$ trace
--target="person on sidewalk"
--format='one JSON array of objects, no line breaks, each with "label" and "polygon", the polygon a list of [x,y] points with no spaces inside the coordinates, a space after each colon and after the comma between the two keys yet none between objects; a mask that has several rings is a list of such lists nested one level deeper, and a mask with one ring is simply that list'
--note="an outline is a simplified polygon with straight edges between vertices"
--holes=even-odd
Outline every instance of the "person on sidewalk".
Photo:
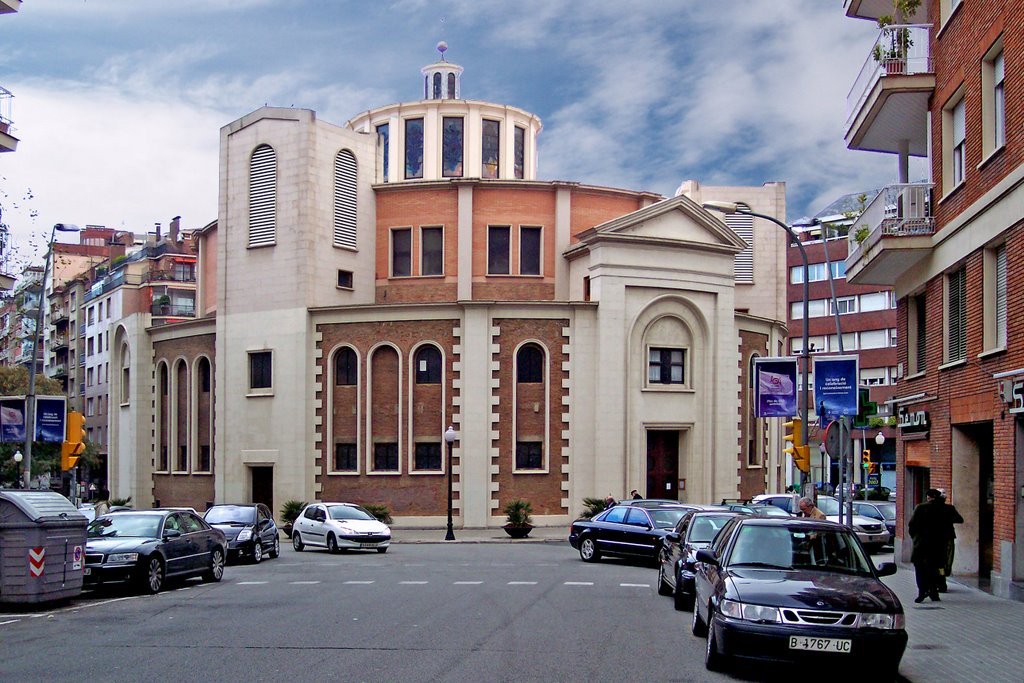
[{"label": "person on sidewalk", "polygon": [[944,490],[938,489],[940,496],[940,501],[948,519],[948,537],[944,565],[938,579],[938,593],[944,593],[948,591],[947,583],[947,579],[951,574],[955,551],[955,545],[956,533],[954,525],[964,523],[964,519],[952,504],[947,503]]},{"label": "person on sidewalk", "polygon": [[941,493],[936,489],[929,489],[926,493],[926,501],[915,508],[908,523],[908,528],[912,541],[912,549],[911,560],[914,564],[918,593],[914,603],[921,603],[928,596],[934,601],[940,601],[938,593],[940,572],[945,565],[949,534],[952,528],[952,523],[943,502]]},{"label": "person on sidewalk", "polygon": [[630,493],[631,498],[635,500],[638,500],[643,498],[638,492],[636,489],[632,489]]},{"label": "person on sidewalk", "polygon": [[108,513],[110,509],[109,496],[109,492],[105,489],[101,489],[97,497],[97,501],[94,505],[94,518]]},{"label": "person on sidewalk", "polygon": [[815,506],[810,497],[801,497],[798,502],[798,506],[800,510],[800,516],[807,518],[818,520],[827,520],[825,513]]},{"label": "person on sidewalk", "polygon": [[609,509],[615,506],[617,503],[614,497],[609,493],[605,500],[605,509]]}]

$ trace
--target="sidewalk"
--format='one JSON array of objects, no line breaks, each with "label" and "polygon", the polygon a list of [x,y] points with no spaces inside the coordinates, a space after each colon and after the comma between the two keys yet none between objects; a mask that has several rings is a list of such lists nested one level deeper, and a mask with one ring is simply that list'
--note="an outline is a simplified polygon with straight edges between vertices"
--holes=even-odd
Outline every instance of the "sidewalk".
[{"label": "sidewalk", "polygon": [[[916,588],[913,566],[901,565],[896,575],[883,579],[898,595],[905,609],[909,643],[899,670],[904,679],[913,683],[1022,683],[1024,675],[1024,603],[995,597],[978,589],[956,582],[955,576],[949,580],[949,592],[941,595],[941,601],[915,604]],[[564,543],[569,553],[567,526],[534,528],[527,539],[512,541],[501,528],[455,530],[456,543]],[[393,528],[394,543],[444,543],[445,529],[407,529]]]}]

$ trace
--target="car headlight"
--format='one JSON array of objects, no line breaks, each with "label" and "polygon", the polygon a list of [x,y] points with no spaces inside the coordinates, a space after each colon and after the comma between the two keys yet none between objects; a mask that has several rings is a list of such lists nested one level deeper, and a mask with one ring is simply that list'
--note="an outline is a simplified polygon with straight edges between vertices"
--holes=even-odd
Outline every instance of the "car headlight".
[{"label": "car headlight", "polygon": [[774,607],[743,603],[730,600],[722,600],[719,605],[721,613],[727,617],[749,621],[765,623],[775,623],[779,622],[779,613],[778,609]]},{"label": "car headlight", "polygon": [[237,541],[242,542],[250,540],[252,537],[252,530],[247,528],[240,531],[237,537]]},{"label": "car headlight", "polygon": [[107,561],[111,563],[135,563],[138,559],[138,553],[117,553],[108,555]]},{"label": "car headlight", "polygon": [[865,613],[860,616],[859,626],[865,628],[874,628],[886,630],[903,629],[905,626],[905,618],[903,614]]}]

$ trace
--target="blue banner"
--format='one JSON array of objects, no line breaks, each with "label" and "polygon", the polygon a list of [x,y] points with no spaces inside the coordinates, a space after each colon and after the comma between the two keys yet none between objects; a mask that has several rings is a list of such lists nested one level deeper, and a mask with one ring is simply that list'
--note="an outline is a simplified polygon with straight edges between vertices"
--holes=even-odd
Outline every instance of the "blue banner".
[{"label": "blue banner", "polygon": [[824,356],[813,358],[814,399],[817,414],[825,420],[842,416],[857,416],[858,410],[859,361],[858,356]]},{"label": "blue banner", "polygon": [[26,437],[25,422],[25,397],[2,397],[0,401],[0,442],[9,443],[23,443]]},{"label": "blue banner", "polygon": [[53,442],[60,443],[65,440],[65,426],[66,406],[65,397],[39,396],[36,399],[35,430],[35,441],[42,442]]},{"label": "blue banner", "polygon": [[755,408],[757,417],[791,417],[797,415],[797,360],[794,356],[780,358],[755,358],[754,363]]}]

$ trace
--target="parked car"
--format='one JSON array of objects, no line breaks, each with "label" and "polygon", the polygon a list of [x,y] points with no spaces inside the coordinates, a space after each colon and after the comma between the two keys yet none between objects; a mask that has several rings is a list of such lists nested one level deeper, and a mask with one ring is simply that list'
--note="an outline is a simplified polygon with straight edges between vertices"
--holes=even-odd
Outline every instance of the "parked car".
[{"label": "parked car", "polygon": [[591,519],[578,519],[572,523],[569,536],[570,545],[579,551],[582,561],[597,562],[604,554],[622,556],[641,556],[653,561],[657,560],[664,537],[673,529],[680,518],[691,510],[683,505],[652,507],[644,507],[632,505],[618,505],[602,512]]},{"label": "parked car", "polygon": [[752,503],[748,504],[738,503],[730,503],[725,506],[730,511],[756,515],[783,517],[791,517],[794,516],[779,507],[769,504],[760,504]]},{"label": "parked car", "polygon": [[[877,520],[855,514],[852,521],[852,525],[862,543],[871,552],[876,552],[892,542],[891,536],[884,524]],[[799,511],[798,502],[800,498],[800,494],[763,494],[755,497],[753,502],[761,504],[772,504],[792,514],[796,515]],[[839,518],[839,503],[835,497],[820,495],[817,498],[817,506],[826,516],[829,521],[838,522]]]},{"label": "parked car", "polygon": [[272,558],[277,558],[280,553],[279,532],[269,508],[264,504],[252,503],[250,504],[222,504],[214,505],[206,511],[204,518],[208,523],[224,532],[228,545],[228,559],[236,559],[247,557],[257,564],[267,555]]},{"label": "parked car", "polygon": [[673,595],[675,608],[681,610],[692,609],[694,598],[693,582],[694,578],[693,570],[697,550],[707,547],[729,520],[741,513],[733,511],[693,511],[687,513],[681,518],[672,531],[665,536],[659,557],[659,568],[658,591],[660,595]]},{"label": "parked car", "polygon": [[223,532],[213,528],[196,514],[185,511],[151,510],[147,511],[124,511],[100,516],[88,525],[85,554],[84,583],[93,585],[115,582],[136,582],[147,592],[158,593],[169,578],[201,575],[204,581],[220,581],[224,571],[227,543]]},{"label": "parked car", "polygon": [[890,536],[889,546],[891,545],[895,537],[896,517],[896,503],[888,501],[853,501],[853,507],[855,514],[880,521],[884,524]]},{"label": "parked car", "polygon": [[292,534],[292,542],[294,550],[301,551],[306,547],[324,547],[333,553],[355,549],[374,549],[379,553],[386,553],[391,541],[391,530],[365,509],[352,503],[328,502],[326,503],[313,503],[306,506],[294,522]]},{"label": "parked car", "polygon": [[794,662],[810,658],[830,671],[868,666],[881,679],[893,680],[907,644],[904,610],[897,596],[879,578],[896,573],[896,565],[890,562],[874,568],[857,537],[849,528],[825,521],[739,516],[728,522],[708,548],[697,551],[695,573],[696,598],[690,628],[695,635],[706,637],[705,664],[710,671],[722,668],[734,658]]},{"label": "parked car", "polygon": [[708,509],[723,509],[722,506],[691,503],[668,499],[627,499],[616,504],[623,505],[649,508],[662,507],[682,507],[689,510]]}]

